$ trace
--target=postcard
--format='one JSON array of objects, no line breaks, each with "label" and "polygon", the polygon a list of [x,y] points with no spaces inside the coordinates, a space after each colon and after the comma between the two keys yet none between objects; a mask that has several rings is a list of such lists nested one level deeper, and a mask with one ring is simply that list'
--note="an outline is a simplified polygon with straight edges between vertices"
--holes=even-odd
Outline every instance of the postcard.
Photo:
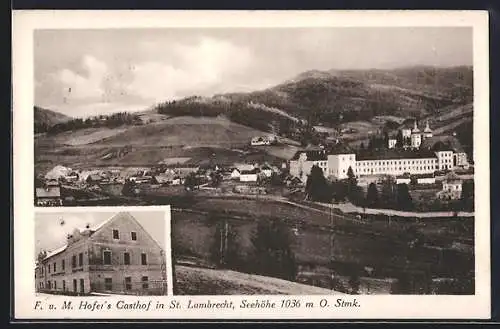
[{"label": "postcard", "polygon": [[13,18],[14,236],[14,306],[16,319],[52,319],[91,320],[108,319],[204,320],[472,319],[490,318],[489,100],[488,12],[470,11],[15,11]]}]

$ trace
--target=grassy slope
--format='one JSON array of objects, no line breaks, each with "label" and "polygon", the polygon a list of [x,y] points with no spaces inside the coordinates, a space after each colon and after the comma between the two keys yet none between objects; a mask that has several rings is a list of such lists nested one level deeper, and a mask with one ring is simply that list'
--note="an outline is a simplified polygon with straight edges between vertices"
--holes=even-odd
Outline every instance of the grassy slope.
[{"label": "grassy slope", "polygon": [[[262,134],[262,132],[234,123],[222,118],[204,118],[178,117],[139,126],[127,126],[113,129],[105,128],[89,128],[71,132],[65,132],[53,136],[43,135],[35,137],[35,159],[37,172],[43,172],[58,164],[83,167],[102,165],[151,165],[171,157],[189,157],[191,163],[198,163],[211,157],[222,162],[235,162],[242,161],[242,152],[232,148],[246,148],[251,138]],[[274,161],[277,156],[269,155],[264,150],[245,156],[251,159],[259,160]],[[283,152],[277,152],[278,157]]]},{"label": "grassy slope", "polygon": [[190,267],[176,265],[175,267],[178,293],[182,295],[250,295],[258,294],[261,295],[271,295],[275,294],[284,295],[315,295],[342,294],[335,291],[297,283],[274,278],[248,274],[227,270],[219,270]]},{"label": "grassy slope", "polygon": [[71,118],[61,113],[35,106],[34,109],[34,122],[42,124],[46,124],[50,126],[63,122],[70,120]]}]

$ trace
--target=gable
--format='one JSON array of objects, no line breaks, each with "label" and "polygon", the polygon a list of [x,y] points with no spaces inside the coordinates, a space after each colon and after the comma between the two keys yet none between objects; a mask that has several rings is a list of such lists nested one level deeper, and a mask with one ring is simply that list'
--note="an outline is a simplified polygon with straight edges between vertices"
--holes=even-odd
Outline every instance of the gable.
[{"label": "gable", "polygon": [[[136,245],[155,247],[163,249],[159,244],[140,224],[129,212],[120,212],[112,217],[97,228],[95,232],[91,235],[90,240],[94,242],[107,243],[115,243],[123,245],[131,245],[138,246]],[[118,230],[119,234],[119,239],[113,239],[113,230]],[[131,232],[136,232],[137,241],[132,240]]]}]

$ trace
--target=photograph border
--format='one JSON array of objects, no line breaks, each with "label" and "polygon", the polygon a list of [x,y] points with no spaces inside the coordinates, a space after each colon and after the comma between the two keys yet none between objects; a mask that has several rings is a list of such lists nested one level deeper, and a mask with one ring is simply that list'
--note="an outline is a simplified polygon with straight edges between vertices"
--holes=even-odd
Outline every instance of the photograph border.
[{"label": "photograph border", "polygon": [[[386,26],[441,26],[445,24],[453,26],[473,26],[474,45],[474,140],[476,146],[486,145],[490,132],[482,127],[489,119],[489,99],[488,12],[438,11],[402,12],[380,11],[373,13],[358,11],[333,12],[315,11],[300,12],[296,11],[280,12],[237,12],[227,11],[223,13],[211,11],[186,12],[182,11],[160,12],[141,11],[127,12],[50,11],[46,12],[18,11],[13,18],[13,123],[14,202],[14,214],[17,219],[14,223],[14,276],[18,278],[15,282],[15,293],[18,298],[18,291],[25,289],[24,271],[26,267],[21,246],[25,246],[29,239],[25,232],[32,228],[33,204],[33,143],[25,140],[33,141],[33,132],[23,127],[33,126],[33,94],[25,90],[33,90],[33,80],[26,77],[33,77],[33,30],[37,28],[83,28],[86,24],[84,15],[92,15],[92,28],[119,28],[136,27],[148,28],[169,27],[206,27],[211,19],[217,22],[211,26],[228,27],[265,27]],[[490,317],[491,304],[490,239],[490,195],[489,148],[475,147],[476,169],[482,174],[475,177],[476,205],[475,223],[476,233],[475,245],[476,257],[476,296],[452,296],[454,304],[444,310],[436,306],[446,304],[447,296],[362,296],[373,314],[366,316],[342,313],[340,318],[360,319],[401,318],[465,319],[470,318],[486,319]],[[274,314],[248,313],[249,318],[296,319],[293,313]],[[211,318],[242,318],[242,314],[225,314],[221,312]],[[399,305],[414,303],[416,310],[409,312],[396,307]],[[324,319],[324,312],[314,312],[313,318]],[[332,16],[342,16],[343,25],[338,25],[340,20],[332,20]],[[386,313],[387,303],[393,306],[391,313]],[[191,315],[184,314],[185,318],[197,319]],[[427,15],[422,23],[422,15]],[[395,14],[400,17],[390,17]],[[219,15],[225,15],[223,20]],[[260,15],[257,20],[254,15]],[[395,300],[389,302],[387,298]]]}]

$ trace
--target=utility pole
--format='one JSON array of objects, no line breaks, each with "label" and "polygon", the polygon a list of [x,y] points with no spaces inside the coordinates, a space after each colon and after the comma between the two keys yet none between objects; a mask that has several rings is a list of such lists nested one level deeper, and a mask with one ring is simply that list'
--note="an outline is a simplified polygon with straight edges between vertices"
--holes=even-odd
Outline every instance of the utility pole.
[{"label": "utility pole", "polygon": [[228,221],[229,220],[225,219],[224,232],[224,263],[226,263],[226,259],[228,247],[228,232],[229,230]]},{"label": "utility pole", "polygon": [[219,265],[223,265],[224,263],[224,234],[223,230],[225,229],[225,225],[221,227],[220,232],[220,248],[219,253],[220,251],[220,256]]},{"label": "utility pole", "polygon": [[330,203],[330,230],[331,234],[330,239],[330,266],[331,282],[330,280],[331,286],[331,290],[335,289],[334,288],[334,273],[333,269],[334,265],[334,231],[333,210],[333,205],[334,204]]}]

